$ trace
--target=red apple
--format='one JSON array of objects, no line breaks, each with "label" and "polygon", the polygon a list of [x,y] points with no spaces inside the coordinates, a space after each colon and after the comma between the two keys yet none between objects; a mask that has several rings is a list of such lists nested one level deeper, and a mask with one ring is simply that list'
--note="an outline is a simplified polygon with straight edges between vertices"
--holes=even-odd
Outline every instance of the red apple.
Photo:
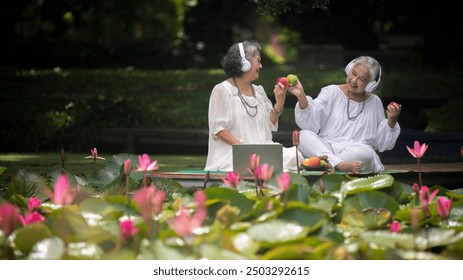
[{"label": "red apple", "polygon": [[388,104],[394,106],[398,106],[398,104],[396,102],[392,101]]},{"label": "red apple", "polygon": [[276,84],[281,83],[282,83],[285,88],[289,88],[289,83],[287,78],[285,77],[280,77],[276,79]]}]

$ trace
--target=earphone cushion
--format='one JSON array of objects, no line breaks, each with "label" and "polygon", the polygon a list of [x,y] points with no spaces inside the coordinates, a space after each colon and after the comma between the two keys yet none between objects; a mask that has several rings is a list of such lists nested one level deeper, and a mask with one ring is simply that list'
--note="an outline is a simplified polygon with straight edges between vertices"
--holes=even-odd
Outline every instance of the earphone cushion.
[{"label": "earphone cushion", "polygon": [[349,74],[349,73],[352,69],[354,65],[354,61],[356,60],[352,60],[345,68],[345,71],[346,75]]},{"label": "earphone cushion", "polygon": [[376,89],[376,88],[378,84],[378,82],[376,81],[372,81],[370,82],[369,82],[365,88],[366,93],[367,92],[371,92]]},{"label": "earphone cushion", "polygon": [[251,63],[248,60],[244,59],[242,61],[242,66],[241,70],[244,72],[249,71],[251,67]]}]

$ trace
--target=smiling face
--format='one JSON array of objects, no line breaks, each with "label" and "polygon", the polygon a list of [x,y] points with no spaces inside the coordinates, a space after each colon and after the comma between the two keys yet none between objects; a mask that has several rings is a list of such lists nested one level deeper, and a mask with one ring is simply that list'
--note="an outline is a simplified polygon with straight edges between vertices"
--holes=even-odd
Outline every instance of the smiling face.
[{"label": "smiling face", "polygon": [[251,69],[248,71],[244,73],[250,80],[255,80],[259,78],[260,71],[262,68],[260,52],[256,50],[253,55],[251,59],[249,60],[251,64]]},{"label": "smiling face", "polygon": [[352,94],[359,93],[363,93],[365,92],[365,88],[371,80],[369,70],[367,66],[363,64],[356,64],[348,74],[346,80],[347,85],[349,92],[354,93]]}]

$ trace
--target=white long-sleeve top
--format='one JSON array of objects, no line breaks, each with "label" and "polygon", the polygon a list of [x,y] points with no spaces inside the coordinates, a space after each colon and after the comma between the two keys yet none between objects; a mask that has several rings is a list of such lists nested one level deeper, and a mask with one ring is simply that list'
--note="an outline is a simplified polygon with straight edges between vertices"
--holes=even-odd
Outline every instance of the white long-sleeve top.
[{"label": "white long-sleeve top", "polygon": [[307,96],[309,104],[306,108],[301,110],[298,102],[295,107],[295,120],[297,125],[302,129],[310,130],[316,133],[323,139],[330,143],[334,143],[353,142],[366,144],[380,152],[393,149],[400,132],[400,127],[398,123],[392,128],[389,127],[382,102],[378,96],[373,93],[365,102],[363,112],[359,114],[356,120],[348,120],[347,105],[349,101],[350,117],[356,116],[363,106],[362,102],[358,102],[348,99],[337,85],[330,85],[323,88],[316,98]]},{"label": "white long-sleeve top", "polygon": [[[252,85],[256,97],[241,95],[251,107],[257,105],[257,114],[254,116],[250,116],[243,105],[238,93],[238,89],[227,81],[223,81],[215,86],[212,91],[209,102],[208,117],[209,131],[208,152],[205,171],[232,171],[233,167],[232,156],[232,146],[227,144],[217,137],[216,134],[225,129],[236,138],[247,144],[258,144],[275,143],[272,139],[272,131],[277,131],[278,127],[278,122],[274,125],[270,120],[269,115],[273,105],[262,86],[258,85]],[[287,151],[291,148],[284,148],[284,159],[283,166],[289,169],[295,168],[295,152]],[[249,113],[254,114],[255,110],[251,108],[248,108]]]}]

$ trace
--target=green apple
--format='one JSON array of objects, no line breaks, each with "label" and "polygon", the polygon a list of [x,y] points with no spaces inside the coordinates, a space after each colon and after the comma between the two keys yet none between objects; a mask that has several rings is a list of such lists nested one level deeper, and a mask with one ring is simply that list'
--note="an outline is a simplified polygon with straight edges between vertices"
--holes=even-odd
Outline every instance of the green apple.
[{"label": "green apple", "polygon": [[287,77],[288,82],[290,86],[294,86],[296,85],[298,80],[296,75],[292,74],[289,74]]},{"label": "green apple", "polygon": [[322,166],[326,166],[326,161],[324,160],[320,160],[320,165]]}]

